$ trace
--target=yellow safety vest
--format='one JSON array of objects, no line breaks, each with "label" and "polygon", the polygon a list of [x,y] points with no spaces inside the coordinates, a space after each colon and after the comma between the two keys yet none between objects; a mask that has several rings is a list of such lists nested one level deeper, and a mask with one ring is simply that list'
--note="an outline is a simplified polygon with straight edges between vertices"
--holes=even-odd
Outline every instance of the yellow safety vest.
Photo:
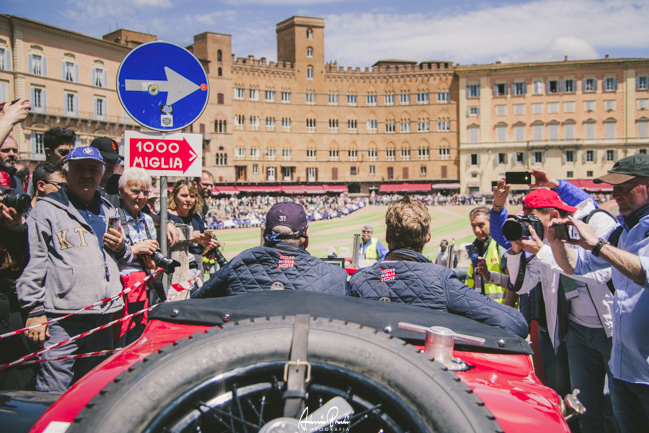
[{"label": "yellow safety vest", "polygon": [[[490,240],[485,257],[485,261],[487,265],[487,270],[494,272],[502,273],[501,266],[501,260],[498,245],[495,241]],[[507,290],[505,287],[499,286],[490,283],[488,284],[483,284],[483,292],[482,294],[504,305]],[[470,263],[467,273],[467,277],[465,284],[473,288],[475,287],[473,263]]]},{"label": "yellow safety vest", "polygon": [[[374,260],[378,261],[379,260],[379,256],[377,250],[377,242],[376,238],[372,238],[369,244],[365,248],[365,259],[368,260]],[[362,249],[362,245],[364,244],[361,244],[361,257],[363,252]]]}]

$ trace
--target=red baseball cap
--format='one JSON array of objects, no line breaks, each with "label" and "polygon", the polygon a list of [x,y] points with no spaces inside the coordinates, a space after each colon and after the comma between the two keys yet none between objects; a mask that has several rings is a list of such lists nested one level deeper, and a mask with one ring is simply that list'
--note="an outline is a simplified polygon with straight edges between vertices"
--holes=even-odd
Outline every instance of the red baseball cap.
[{"label": "red baseball cap", "polygon": [[536,189],[529,193],[524,199],[524,208],[529,210],[533,209],[550,207],[562,210],[568,212],[575,212],[577,208],[564,204],[560,197],[555,191],[547,189]]},{"label": "red baseball cap", "polygon": [[12,187],[11,177],[7,172],[1,171],[0,172],[0,186],[7,187]]}]

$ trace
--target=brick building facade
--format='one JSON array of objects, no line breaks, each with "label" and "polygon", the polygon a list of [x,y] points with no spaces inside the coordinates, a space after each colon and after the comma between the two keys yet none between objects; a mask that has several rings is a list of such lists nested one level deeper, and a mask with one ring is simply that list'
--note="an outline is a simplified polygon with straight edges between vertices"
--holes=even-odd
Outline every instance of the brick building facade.
[{"label": "brick building facade", "polygon": [[[648,150],[649,59],[619,59],[460,66],[447,61],[380,60],[370,68],[346,67],[325,60],[324,19],[293,16],[277,25],[277,61],[233,55],[231,35],[208,32],[197,35],[189,48],[203,64],[210,82],[210,100],[202,116],[185,131],[203,134],[203,163],[215,176],[218,183],[243,185],[334,184],[346,186],[350,192],[368,192],[385,183],[432,185],[433,190],[467,193],[489,192],[494,182],[507,171],[518,171],[537,166],[547,169],[553,177],[587,181],[606,172],[617,158]],[[21,160],[33,166],[44,158],[42,133],[54,125],[72,128],[79,136],[78,145],[88,145],[95,137],[105,135],[121,140],[126,129],[142,129],[122,110],[114,85],[119,64],[132,47],[157,39],[152,35],[120,29],[106,35],[101,40],[15,16],[0,15],[0,101],[29,96],[34,110],[25,123],[15,129]]]}]

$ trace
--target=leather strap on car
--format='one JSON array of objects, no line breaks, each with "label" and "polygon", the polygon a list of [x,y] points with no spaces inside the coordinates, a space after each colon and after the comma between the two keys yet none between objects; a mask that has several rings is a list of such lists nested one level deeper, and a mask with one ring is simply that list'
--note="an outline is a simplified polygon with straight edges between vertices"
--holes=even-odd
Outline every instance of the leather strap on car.
[{"label": "leather strap on car", "polygon": [[295,318],[289,361],[285,366],[284,377],[286,388],[283,394],[284,402],[284,416],[289,417],[298,418],[302,413],[306,396],[306,388],[305,384],[310,380],[311,367],[307,361],[308,338],[310,315],[298,314]]}]

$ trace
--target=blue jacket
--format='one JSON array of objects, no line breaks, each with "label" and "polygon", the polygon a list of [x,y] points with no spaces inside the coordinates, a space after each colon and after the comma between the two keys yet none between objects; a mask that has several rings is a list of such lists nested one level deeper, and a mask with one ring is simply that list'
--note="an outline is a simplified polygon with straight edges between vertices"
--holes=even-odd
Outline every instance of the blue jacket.
[{"label": "blue jacket", "polygon": [[517,310],[494,301],[480,294],[462,283],[452,271],[442,266],[434,264],[421,254],[407,249],[397,249],[390,252],[384,261],[358,271],[351,277],[349,284],[352,296],[410,304],[449,312],[507,330],[523,338],[528,335],[528,326],[523,316]]},{"label": "blue jacket", "polygon": [[305,250],[300,247],[281,243],[267,243],[263,246],[255,247],[244,251],[234,258],[216,273],[201,287],[192,293],[192,298],[198,298],[219,297],[256,291],[271,290],[301,290],[325,293],[337,295],[349,295],[349,290],[347,284],[347,274],[344,269],[324,262],[320,259],[312,256]]}]

